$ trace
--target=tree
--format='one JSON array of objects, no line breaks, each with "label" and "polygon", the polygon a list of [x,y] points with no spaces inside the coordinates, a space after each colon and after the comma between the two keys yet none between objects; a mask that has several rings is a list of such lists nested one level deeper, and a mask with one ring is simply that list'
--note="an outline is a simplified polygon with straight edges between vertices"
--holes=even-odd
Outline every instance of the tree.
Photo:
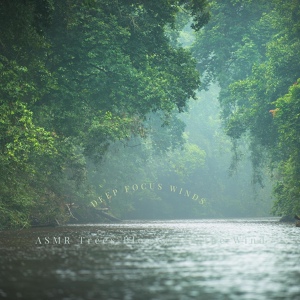
[{"label": "tree", "polygon": [[[289,124],[288,115],[280,121],[276,117],[282,97],[298,102],[295,97],[285,96],[291,86],[299,77],[299,66],[297,57],[299,56],[299,23],[297,18],[299,14],[299,0],[288,3],[275,0],[270,2],[236,1],[212,1],[212,22],[199,33],[198,43],[203,42],[205,47],[199,48],[196,43],[194,50],[199,57],[199,66],[207,79],[207,83],[217,80],[221,87],[220,102],[222,109],[222,115],[227,133],[236,141],[244,137],[248,139],[257,181],[262,181],[262,175],[260,171],[265,164],[273,167],[285,165],[287,167],[293,155],[293,164],[297,159],[291,152],[287,155],[282,146],[283,135],[288,136],[287,132],[282,130],[283,121]],[[274,194],[279,197],[274,209],[278,214],[295,212],[299,209],[295,199],[295,193],[292,197],[286,191],[293,188],[293,184],[297,181],[296,172],[289,171],[289,176],[281,175],[281,171],[277,174],[279,182],[276,186]],[[287,149],[293,148],[291,143],[285,139]],[[294,124],[288,128],[292,133]],[[222,43],[222,47],[217,48],[218,42]],[[204,39],[210,39],[210,44]]]},{"label": "tree", "polygon": [[276,197],[276,201],[274,207],[274,212],[281,213],[286,215],[298,213],[300,209],[299,194],[300,196],[299,183],[300,177],[299,128],[300,124],[299,119],[300,89],[300,79],[292,86],[290,88],[288,93],[275,101],[276,107],[273,114],[274,116],[274,123],[277,123],[279,139],[277,147],[280,152],[279,173],[278,175],[279,179],[276,184],[274,189]]},{"label": "tree", "polygon": [[192,26],[197,30],[208,20],[205,0],[183,1],[81,1],[36,0],[20,1],[1,1],[1,32],[0,49],[1,89],[0,93],[1,125],[1,169],[2,173],[1,182],[0,209],[3,215],[2,225],[27,225],[33,217],[44,220],[65,219],[64,207],[69,200],[88,204],[94,195],[86,181],[86,158],[100,162],[110,143],[119,140],[127,140],[133,136],[145,136],[144,122],[150,112],[162,111],[167,120],[174,109],[182,111],[188,98],[195,96],[195,90],[200,83],[193,58],[187,49],[172,47],[165,28],[173,26],[177,12],[183,9],[194,19]]}]

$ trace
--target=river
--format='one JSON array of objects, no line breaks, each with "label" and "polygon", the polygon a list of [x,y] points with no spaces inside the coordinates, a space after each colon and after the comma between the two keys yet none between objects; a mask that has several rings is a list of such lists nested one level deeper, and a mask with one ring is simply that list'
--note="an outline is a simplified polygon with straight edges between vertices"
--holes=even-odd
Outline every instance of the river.
[{"label": "river", "polygon": [[117,224],[72,225],[55,228],[34,228],[15,231],[0,231],[0,299],[63,299],[67,300],[112,299],[159,299],[163,300],[186,299],[234,299],[238,300],[249,299],[300,299],[300,229],[293,224],[280,224],[276,218],[262,219],[175,220],[169,221],[127,221]]}]

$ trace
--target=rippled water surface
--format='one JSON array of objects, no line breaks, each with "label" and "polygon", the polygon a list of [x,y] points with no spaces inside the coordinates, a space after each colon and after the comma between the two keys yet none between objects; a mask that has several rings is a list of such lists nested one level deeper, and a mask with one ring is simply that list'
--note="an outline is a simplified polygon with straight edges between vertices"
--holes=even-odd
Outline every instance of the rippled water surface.
[{"label": "rippled water surface", "polygon": [[0,298],[9,299],[162,299],[256,299],[300,299],[300,229],[293,224],[280,224],[277,219],[236,219],[230,220],[131,221],[118,224],[85,225],[54,228],[25,229],[20,231],[0,231]]}]

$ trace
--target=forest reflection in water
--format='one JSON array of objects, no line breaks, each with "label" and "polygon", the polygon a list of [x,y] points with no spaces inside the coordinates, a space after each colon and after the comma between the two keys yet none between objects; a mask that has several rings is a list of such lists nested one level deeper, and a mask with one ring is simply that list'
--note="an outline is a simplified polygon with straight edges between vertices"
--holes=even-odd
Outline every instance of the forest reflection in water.
[{"label": "forest reflection in water", "polygon": [[55,228],[39,228],[0,232],[0,298],[9,299],[164,299],[300,299],[300,270],[299,266],[300,250],[299,229],[292,224],[282,224],[272,219],[191,220],[157,221],[129,221],[118,224],[78,225]]}]

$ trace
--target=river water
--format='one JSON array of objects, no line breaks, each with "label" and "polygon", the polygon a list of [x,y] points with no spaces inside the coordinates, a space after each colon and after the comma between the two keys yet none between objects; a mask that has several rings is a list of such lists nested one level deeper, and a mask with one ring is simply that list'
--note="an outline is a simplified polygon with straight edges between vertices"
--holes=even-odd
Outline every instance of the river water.
[{"label": "river water", "polygon": [[192,220],[160,221],[128,221],[117,224],[85,225],[75,225],[56,228],[38,228],[0,232],[0,298],[7,299],[125,299],[160,299],[164,300],[185,299],[256,299],[300,299],[300,229],[293,224],[283,224],[272,218],[268,219]]}]

